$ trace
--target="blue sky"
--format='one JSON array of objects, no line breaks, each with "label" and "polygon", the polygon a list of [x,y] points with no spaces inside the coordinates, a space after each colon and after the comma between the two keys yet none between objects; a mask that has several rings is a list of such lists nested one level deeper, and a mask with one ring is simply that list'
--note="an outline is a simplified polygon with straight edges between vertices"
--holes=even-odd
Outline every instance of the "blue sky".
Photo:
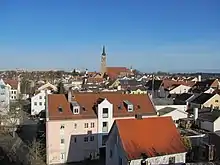
[{"label": "blue sky", "polygon": [[132,66],[143,71],[156,71],[160,70],[167,71],[220,71],[220,0],[114,0],[8,0],[0,0],[0,69],[12,69],[16,68],[39,69],[59,69],[88,68],[91,70],[100,70],[100,57],[102,45],[106,45],[107,57],[107,62],[109,66],[124,66],[128,67]]}]

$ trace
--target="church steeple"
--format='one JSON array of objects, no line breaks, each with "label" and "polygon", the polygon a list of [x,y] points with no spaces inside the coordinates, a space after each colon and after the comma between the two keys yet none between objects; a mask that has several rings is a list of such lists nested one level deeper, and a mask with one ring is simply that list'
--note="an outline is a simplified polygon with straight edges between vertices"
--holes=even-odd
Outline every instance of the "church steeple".
[{"label": "church steeple", "polygon": [[100,72],[102,76],[106,73],[106,55],[107,55],[105,51],[105,46],[103,46],[101,60],[101,68]]},{"label": "church steeple", "polygon": [[106,56],[105,47],[104,45],[103,47],[102,56]]}]

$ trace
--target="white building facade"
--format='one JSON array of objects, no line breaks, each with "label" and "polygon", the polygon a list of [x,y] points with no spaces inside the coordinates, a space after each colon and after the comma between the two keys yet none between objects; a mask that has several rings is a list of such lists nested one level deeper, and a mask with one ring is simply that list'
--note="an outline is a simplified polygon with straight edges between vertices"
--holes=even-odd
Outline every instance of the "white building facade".
[{"label": "white building facade", "polygon": [[41,90],[38,94],[34,95],[31,99],[31,114],[32,116],[37,115],[42,111],[45,110],[46,99],[46,95],[49,94],[51,94],[51,91],[49,90]]},{"label": "white building facade", "polygon": [[6,85],[2,79],[0,79],[0,105],[1,111],[7,111],[9,110],[10,102],[10,90],[8,86]]}]

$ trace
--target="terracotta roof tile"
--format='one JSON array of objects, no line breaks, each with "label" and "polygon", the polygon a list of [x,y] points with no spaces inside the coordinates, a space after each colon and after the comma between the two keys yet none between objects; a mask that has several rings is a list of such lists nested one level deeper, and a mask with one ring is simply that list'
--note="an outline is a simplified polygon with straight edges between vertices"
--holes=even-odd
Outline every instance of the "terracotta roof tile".
[{"label": "terracotta roof tile", "polygon": [[5,82],[5,83],[10,85],[12,88],[13,89],[17,89],[18,87],[18,81],[16,80],[11,79],[7,79],[3,81]]},{"label": "terracotta roof tile", "polygon": [[[115,106],[113,106],[113,111],[114,117],[134,116],[135,114],[152,115],[156,115],[156,112],[153,105],[150,100],[150,98],[146,95],[139,95],[125,94],[109,92],[105,92],[101,93],[75,93],[74,96],[73,100],[77,101],[81,108],[80,110],[80,114],[76,115],[73,114],[70,108],[70,104],[64,94],[54,94],[48,95],[48,105],[49,117],[51,120],[62,119],[76,119],[97,118],[95,105],[100,98],[104,99],[105,98],[111,103]],[[126,99],[134,105],[134,111],[132,112],[128,112],[125,107],[123,103]],[[58,110],[59,105],[63,108],[63,112],[61,114]],[[83,106],[84,110],[81,110]]]},{"label": "terracotta roof tile", "polygon": [[[138,114],[149,115],[156,115],[156,112],[152,103],[151,102],[149,97],[145,94],[136,95],[134,94],[124,94],[111,92],[107,93],[103,92],[104,93],[81,93],[75,94],[75,99],[78,103],[86,108],[86,109],[91,110],[94,105],[94,103],[96,103],[98,99],[102,98],[106,98],[109,102],[113,104],[113,116],[116,117],[133,116],[138,113]],[[128,112],[123,103],[126,99],[127,100],[134,105],[134,111],[132,112]]]},{"label": "terracotta roof tile", "polygon": [[106,70],[108,76],[113,79],[113,78],[117,78],[121,73],[125,73],[130,74],[132,73],[128,68],[124,67],[107,67]]},{"label": "terracotta roof tile", "polygon": [[[58,120],[73,119],[77,119],[92,118],[96,118],[96,114],[92,111],[85,111],[81,110],[81,113],[77,115],[75,115],[73,114],[71,109],[70,104],[67,100],[66,96],[63,94],[51,94],[49,95],[48,96],[48,107],[49,119],[52,120]],[[58,108],[61,107],[62,107],[62,112],[59,112]]]},{"label": "terracotta roof tile", "polygon": [[171,88],[171,87],[179,85],[183,85],[192,87],[195,83],[196,82],[190,81],[178,81],[170,80],[166,79],[165,81],[164,79],[162,84],[165,89]]},{"label": "terracotta roof tile", "polygon": [[100,83],[104,82],[105,79],[103,78],[98,78],[90,77],[87,79],[87,83]]},{"label": "terracotta roof tile", "polygon": [[187,152],[186,149],[181,140],[181,136],[173,122],[171,117],[150,117],[152,118],[138,119],[130,119],[116,120],[116,123],[122,143],[124,149],[127,154],[128,160],[132,160],[140,158],[143,153],[148,157],[155,157],[160,155],[164,155],[180,153]]}]

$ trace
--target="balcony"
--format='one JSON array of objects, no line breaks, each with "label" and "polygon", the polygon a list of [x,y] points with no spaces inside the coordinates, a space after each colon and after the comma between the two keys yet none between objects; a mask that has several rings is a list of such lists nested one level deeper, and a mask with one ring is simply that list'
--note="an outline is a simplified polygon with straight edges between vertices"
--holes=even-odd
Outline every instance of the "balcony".
[{"label": "balcony", "polygon": [[108,131],[108,127],[102,127],[102,131],[103,133],[107,133]]},{"label": "balcony", "polygon": [[104,118],[108,118],[108,113],[103,113],[102,117]]}]

